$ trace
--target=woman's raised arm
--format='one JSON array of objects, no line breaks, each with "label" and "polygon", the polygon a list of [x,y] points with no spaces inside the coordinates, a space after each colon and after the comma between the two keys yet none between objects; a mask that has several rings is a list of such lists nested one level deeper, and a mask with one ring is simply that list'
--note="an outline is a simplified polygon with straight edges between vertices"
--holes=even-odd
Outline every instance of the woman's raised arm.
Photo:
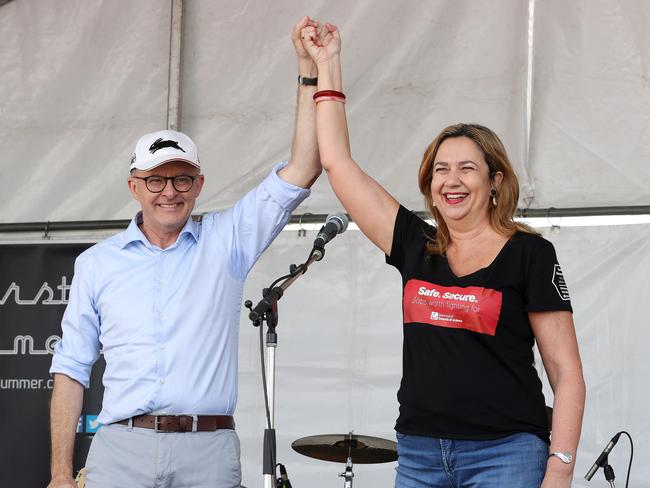
[{"label": "woman's raised arm", "polygon": [[[375,180],[363,171],[351,157],[348,130],[344,103],[334,100],[340,96],[325,97],[317,103],[317,136],[322,166],[326,171],[332,188],[347,211],[365,235],[387,255],[391,252],[394,225],[399,203]],[[337,27],[327,22],[320,33],[311,25],[302,29],[301,38],[305,48],[317,65],[318,71],[318,91],[331,90],[342,93],[342,83],[340,58],[341,40]]]}]

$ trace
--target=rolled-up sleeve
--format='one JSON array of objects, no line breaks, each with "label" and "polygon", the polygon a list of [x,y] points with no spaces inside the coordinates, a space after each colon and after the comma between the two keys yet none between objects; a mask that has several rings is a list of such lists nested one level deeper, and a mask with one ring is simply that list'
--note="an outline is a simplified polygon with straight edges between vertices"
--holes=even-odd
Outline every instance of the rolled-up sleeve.
[{"label": "rolled-up sleeve", "polygon": [[283,161],[275,165],[271,173],[262,182],[260,186],[266,189],[268,192],[278,204],[290,213],[294,211],[310,194],[311,190],[302,188],[285,181],[278,175],[279,171],[285,167],[289,162]]},{"label": "rolled-up sleeve", "polygon": [[49,374],[62,373],[77,381],[87,388],[89,387],[91,368],[100,355],[99,331],[100,327],[100,318],[96,309],[94,300],[93,257],[91,252],[86,251],[75,260],[74,275],[70,290],[68,304],[62,320],[62,339],[56,344]]},{"label": "rolled-up sleeve", "polygon": [[299,187],[283,180],[277,173],[288,163],[284,161],[275,165],[271,173],[256,187],[249,192],[231,208],[220,215],[218,230],[222,236],[226,233],[230,234],[227,245],[231,258],[231,266],[234,274],[241,279],[245,277],[261,254],[269,245],[287,223],[291,214],[305,198],[309,196],[310,190]]}]

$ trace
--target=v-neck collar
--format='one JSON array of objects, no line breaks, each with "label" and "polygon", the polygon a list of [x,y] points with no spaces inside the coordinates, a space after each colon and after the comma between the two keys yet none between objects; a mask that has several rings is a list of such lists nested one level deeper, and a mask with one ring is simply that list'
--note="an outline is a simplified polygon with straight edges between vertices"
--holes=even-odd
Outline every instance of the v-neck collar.
[{"label": "v-neck collar", "polygon": [[470,282],[483,281],[487,278],[489,272],[500,260],[510,246],[510,244],[517,234],[517,232],[505,242],[495,257],[487,266],[480,268],[470,273],[460,276],[456,275],[451,268],[446,254],[440,256],[444,262],[444,267],[451,278],[456,282],[460,284],[470,281]]}]

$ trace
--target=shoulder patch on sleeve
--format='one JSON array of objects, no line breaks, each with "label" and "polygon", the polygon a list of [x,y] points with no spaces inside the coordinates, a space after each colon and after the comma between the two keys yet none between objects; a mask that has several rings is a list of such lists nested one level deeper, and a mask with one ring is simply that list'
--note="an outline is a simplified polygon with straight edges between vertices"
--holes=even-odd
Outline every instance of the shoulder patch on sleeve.
[{"label": "shoulder patch on sleeve", "polygon": [[560,264],[555,264],[553,274],[552,280],[553,284],[561,299],[565,301],[569,301],[570,299],[569,293],[564,279],[562,270]]}]

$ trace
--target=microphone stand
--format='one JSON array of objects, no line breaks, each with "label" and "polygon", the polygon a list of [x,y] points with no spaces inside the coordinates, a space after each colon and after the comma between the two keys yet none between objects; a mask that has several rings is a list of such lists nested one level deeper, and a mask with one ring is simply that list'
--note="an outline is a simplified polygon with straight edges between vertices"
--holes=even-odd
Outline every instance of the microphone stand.
[{"label": "microphone stand", "polygon": [[314,261],[320,261],[324,256],[325,252],[323,247],[314,247],[311,252],[307,261],[299,266],[290,265],[290,274],[276,279],[268,288],[263,289],[263,299],[253,308],[251,300],[246,300],[244,306],[250,310],[249,317],[253,326],[259,327],[263,322],[267,322],[266,347],[268,361],[266,375],[263,367],[262,370],[266,407],[267,427],[264,431],[263,458],[263,466],[264,488],[275,488],[276,448],[276,439],[274,426],[275,384],[275,361],[277,342],[276,328],[278,321],[277,301],[281,299],[285,290],[303,274]]},{"label": "microphone stand", "polygon": [[606,479],[609,483],[611,488],[615,488],[614,479],[615,481],[615,476],[614,471],[611,465],[609,465],[608,461],[608,457],[607,454],[604,458],[603,463],[603,467],[604,475]]},{"label": "microphone stand", "polygon": [[614,471],[611,465],[609,465],[608,456],[618,441],[621,434],[625,434],[629,438],[630,444],[630,457],[626,482],[626,488],[629,483],[630,472],[633,458],[634,448],[631,436],[627,431],[620,431],[614,436],[596,460],[587,473],[584,478],[588,481],[590,481],[599,468],[602,467],[604,472],[604,476],[609,483],[611,488],[615,487],[614,483],[615,477]]}]

